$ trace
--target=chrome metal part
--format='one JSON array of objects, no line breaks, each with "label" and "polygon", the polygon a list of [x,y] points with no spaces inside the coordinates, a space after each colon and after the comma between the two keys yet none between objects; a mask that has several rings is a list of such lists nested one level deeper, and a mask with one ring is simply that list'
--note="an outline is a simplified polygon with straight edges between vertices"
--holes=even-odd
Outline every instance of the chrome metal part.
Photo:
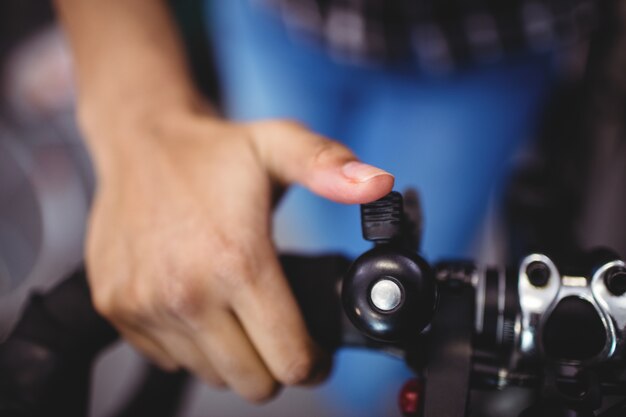
[{"label": "chrome metal part", "polygon": [[391,279],[383,278],[374,284],[370,292],[370,299],[373,305],[378,309],[385,312],[391,311],[397,308],[402,301],[402,290],[397,282]]}]

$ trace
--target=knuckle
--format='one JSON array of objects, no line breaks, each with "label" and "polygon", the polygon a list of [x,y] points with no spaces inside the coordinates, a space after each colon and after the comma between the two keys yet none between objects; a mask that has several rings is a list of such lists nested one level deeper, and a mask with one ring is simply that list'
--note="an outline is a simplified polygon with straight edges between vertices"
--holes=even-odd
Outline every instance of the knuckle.
[{"label": "knuckle", "polygon": [[294,385],[304,383],[311,379],[316,367],[316,362],[314,356],[309,353],[302,353],[290,362],[281,370],[277,376],[279,381],[286,385]]},{"label": "knuckle", "polygon": [[146,280],[136,279],[128,283],[122,291],[125,292],[117,297],[116,305],[119,312],[123,315],[125,319],[136,322],[142,322],[150,318],[154,312],[155,300],[149,295],[148,289],[149,285]]},{"label": "knuckle", "polygon": [[104,274],[99,271],[91,274],[90,284],[93,304],[96,311],[102,316],[111,321],[133,323],[141,322],[144,318],[150,314],[152,301],[146,296],[146,283],[141,279],[137,279],[134,273],[130,271],[117,272],[112,274]]},{"label": "knuckle", "polygon": [[232,294],[238,291],[248,289],[254,287],[256,283],[256,276],[252,273],[251,269],[246,266],[248,265],[237,265],[237,267],[229,270],[222,270],[216,274],[216,278],[223,289]]},{"label": "knuckle", "polygon": [[116,312],[114,306],[113,299],[108,292],[98,289],[94,289],[92,292],[92,300],[95,310],[102,316],[109,319],[114,317]]},{"label": "knuckle", "polygon": [[163,306],[168,314],[175,317],[187,319],[192,319],[197,317],[201,314],[204,304],[205,306],[204,292],[199,284],[200,280],[196,278],[196,274],[190,274],[188,277],[182,277],[170,278],[164,287],[165,289],[164,293],[161,297]]},{"label": "knuckle", "polygon": [[316,146],[312,156],[312,164],[315,166],[323,166],[341,159],[349,159],[353,154],[346,148],[338,142],[331,140],[321,140]]},{"label": "knuckle", "polygon": [[212,278],[218,286],[230,292],[251,287],[255,285],[257,275],[255,271],[253,251],[243,245],[228,240],[224,240],[220,243],[219,250],[219,257],[217,258],[212,271]]},{"label": "knuckle", "polygon": [[131,324],[138,324],[143,323],[148,316],[142,305],[141,306],[139,302],[130,300],[124,300],[115,302],[113,308],[112,316],[121,321]]},{"label": "knuckle", "polygon": [[163,258],[157,267],[148,272],[154,287],[148,293],[152,302],[152,308],[169,316],[181,319],[192,319],[199,316],[205,303],[205,293],[202,283],[202,272],[203,267],[200,262],[192,256],[184,257],[179,256],[171,258]]},{"label": "knuckle", "polygon": [[96,312],[103,317],[110,320],[114,318],[116,312],[114,292],[115,287],[110,279],[106,279],[110,276],[108,270],[93,262],[87,262],[85,271],[88,282],[89,290],[92,304]]},{"label": "knuckle", "polygon": [[138,287],[142,284],[134,280],[124,285],[115,287],[109,291],[100,295],[96,291],[94,299],[94,303],[97,311],[105,317],[114,321],[124,322],[130,324],[139,324],[149,320],[153,312],[152,301],[142,293]]}]

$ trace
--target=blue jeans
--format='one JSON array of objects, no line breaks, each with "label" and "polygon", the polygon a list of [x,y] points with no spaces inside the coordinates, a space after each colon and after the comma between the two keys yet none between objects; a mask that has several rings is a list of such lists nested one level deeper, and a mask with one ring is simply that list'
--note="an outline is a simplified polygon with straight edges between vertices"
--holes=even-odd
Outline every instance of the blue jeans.
[{"label": "blue jeans", "polygon": [[[550,57],[525,54],[509,57],[499,63],[470,68],[444,77],[427,76],[409,63],[391,68],[343,64],[327,55],[323,49],[310,41],[294,42],[273,13],[245,0],[214,0],[208,16],[224,91],[228,116],[237,120],[280,118],[296,119],[317,132],[345,143],[363,160],[387,170],[396,176],[396,190],[417,186],[422,199],[425,222],[422,250],[428,259],[467,256],[490,201],[499,195],[511,168],[511,159],[534,134],[542,103],[554,79]],[[337,251],[355,256],[369,247],[361,238],[358,208],[329,202],[295,186],[283,201],[276,215],[276,234],[279,247],[291,250],[314,252]],[[409,373],[401,363],[369,353],[346,351],[340,353],[332,379],[319,390],[332,400],[338,416],[357,415],[362,417],[388,415],[395,409],[397,390]]]}]

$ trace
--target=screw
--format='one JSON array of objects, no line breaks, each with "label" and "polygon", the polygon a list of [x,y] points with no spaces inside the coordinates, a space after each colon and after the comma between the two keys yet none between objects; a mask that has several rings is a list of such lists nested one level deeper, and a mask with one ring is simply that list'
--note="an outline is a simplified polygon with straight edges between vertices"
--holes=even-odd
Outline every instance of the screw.
[{"label": "screw", "polygon": [[612,294],[616,296],[620,296],[626,293],[626,268],[618,266],[609,269],[605,274],[605,284],[607,288]]},{"label": "screw", "polygon": [[528,265],[526,269],[526,273],[531,284],[536,287],[545,287],[548,283],[551,273],[550,268],[544,262],[538,261],[533,261]]}]

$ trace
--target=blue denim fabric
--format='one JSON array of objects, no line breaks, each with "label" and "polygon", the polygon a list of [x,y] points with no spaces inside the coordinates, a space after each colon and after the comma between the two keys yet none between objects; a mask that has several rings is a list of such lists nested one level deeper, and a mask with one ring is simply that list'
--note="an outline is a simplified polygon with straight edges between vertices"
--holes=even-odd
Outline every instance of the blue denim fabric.
[{"label": "blue denim fabric", "polygon": [[[290,118],[304,123],[317,132],[345,143],[364,161],[381,167],[396,175],[396,190],[415,185],[421,194],[425,220],[423,251],[428,259],[467,256],[491,199],[498,196],[510,170],[512,156],[533,136],[543,101],[554,79],[550,56],[524,54],[441,77],[427,76],[409,62],[403,67],[386,68],[381,66],[341,63],[311,41],[292,39],[276,15],[246,0],[212,1],[207,17],[224,89],[228,117],[238,120],[255,120],[269,118]],[[314,252],[335,251],[356,255],[369,247],[361,240],[358,208],[329,202],[295,186],[282,203],[276,217],[276,231],[279,247],[291,250]],[[332,415],[365,417],[387,415],[395,408],[397,390],[410,374],[403,364],[376,354],[347,350],[340,353],[333,376],[319,391],[334,408]]]}]

